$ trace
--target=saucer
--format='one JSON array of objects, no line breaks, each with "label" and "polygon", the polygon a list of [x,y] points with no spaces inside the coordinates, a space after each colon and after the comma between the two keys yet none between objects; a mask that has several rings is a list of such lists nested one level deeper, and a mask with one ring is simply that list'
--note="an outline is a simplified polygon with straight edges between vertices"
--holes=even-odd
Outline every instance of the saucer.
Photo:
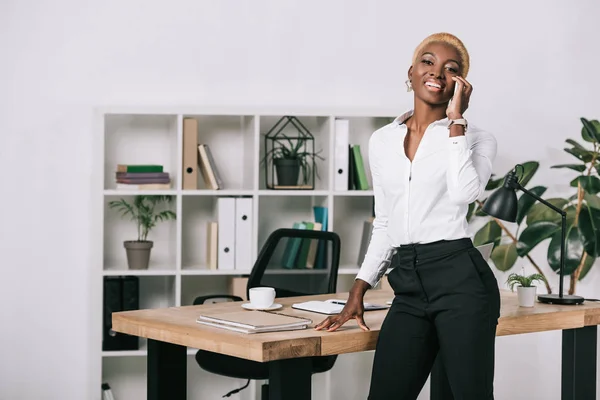
[{"label": "saucer", "polygon": [[281,304],[275,303],[273,304],[269,307],[265,308],[261,308],[253,306],[251,303],[246,303],[242,304],[242,307],[248,310],[258,310],[267,311],[276,310],[283,307]]}]

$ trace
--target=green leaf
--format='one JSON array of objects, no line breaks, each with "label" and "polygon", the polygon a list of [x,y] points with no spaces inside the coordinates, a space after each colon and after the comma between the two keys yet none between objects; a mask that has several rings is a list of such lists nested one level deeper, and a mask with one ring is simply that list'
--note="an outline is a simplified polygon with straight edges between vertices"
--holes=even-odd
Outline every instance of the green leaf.
[{"label": "green leaf", "polygon": [[466,218],[466,219],[469,223],[473,216],[473,214],[477,207],[477,203],[475,202],[473,202],[468,205],[468,210]]},{"label": "green leaf", "polygon": [[579,176],[570,181],[569,185],[572,187],[578,187],[579,177],[581,176]]},{"label": "green leaf", "polygon": [[594,195],[600,192],[600,179],[596,176],[579,176],[578,179],[581,184],[581,185],[586,192],[590,194],[594,194]]},{"label": "green leaf", "polygon": [[[571,274],[578,266],[584,251],[583,239],[579,229],[573,225],[567,226],[565,249],[565,263],[563,272],[565,276]],[[553,270],[558,273],[560,266],[561,242],[561,232],[560,230],[552,236],[548,249],[547,254],[548,263]]]},{"label": "green leaf", "polygon": [[[517,221],[516,219],[517,224],[521,224],[525,216],[526,216],[530,209],[536,201],[535,198],[525,193],[523,193],[519,198],[518,202]],[[543,186],[537,186],[530,189],[534,194],[541,197],[544,192],[545,192],[547,188]]]},{"label": "green leaf", "polygon": [[595,137],[591,135],[590,134],[584,125],[583,127],[582,125],[581,132],[581,136],[585,142],[595,143],[596,141]]},{"label": "green leaf", "polygon": [[[479,207],[475,212],[475,216],[484,217],[489,217],[489,215],[482,211],[482,207]],[[485,201],[481,203],[484,204],[485,204]]]},{"label": "green leaf", "polygon": [[581,281],[587,274],[590,270],[591,268],[594,264],[596,260],[596,258],[591,256],[588,254],[585,260],[579,275],[578,280]]},{"label": "green leaf", "polygon": [[590,255],[594,257],[600,256],[600,210],[589,207],[582,207],[579,215],[578,226],[583,240],[585,251]]},{"label": "green leaf", "polygon": [[575,222],[575,218],[577,214],[577,205],[573,204],[563,209],[567,213],[566,218],[566,225],[569,226],[574,224]]},{"label": "green leaf", "polygon": [[596,195],[595,195],[585,192],[584,195],[584,199],[589,207],[595,208],[596,209],[600,209],[600,197]]},{"label": "green leaf", "polygon": [[514,264],[517,260],[518,256],[515,243],[502,244],[495,247],[492,252],[491,257],[492,260],[497,269],[504,272],[509,270]]},{"label": "green leaf", "polygon": [[511,273],[507,279],[507,283],[512,292],[515,286],[529,287],[534,286],[532,282],[539,281],[544,282],[546,281],[543,275],[538,273],[527,276],[514,273]]},{"label": "green leaf", "polygon": [[572,139],[565,139],[566,143],[573,145],[572,146],[581,150],[587,151],[588,149],[576,141]]},{"label": "green leaf", "polygon": [[[560,223],[561,219],[561,215],[560,214],[541,203],[538,202],[532,206],[530,210],[527,214],[527,221],[528,225],[540,221],[547,221],[551,222]],[[546,200],[546,201],[555,206],[562,209],[568,204],[568,200],[561,198],[551,198]]]},{"label": "green leaf", "polygon": [[500,227],[495,220],[492,220],[487,223],[476,233],[474,237],[473,242],[475,246],[479,246],[488,243],[497,243],[500,239],[502,232]]},{"label": "green leaf", "polygon": [[494,190],[498,188],[503,184],[504,180],[504,178],[499,178],[501,179],[490,179],[487,184],[485,190],[487,191]]},{"label": "green leaf", "polygon": [[585,171],[586,167],[585,164],[562,164],[558,165],[552,166],[550,167],[556,169],[562,168],[566,168],[574,170],[578,172],[582,172]]},{"label": "green leaf", "polygon": [[559,224],[553,222],[543,221],[539,221],[527,226],[520,235],[516,248],[518,255],[522,257],[527,255],[533,248],[543,241],[549,238],[554,234],[561,229]]},{"label": "green leaf", "polygon": [[521,172],[519,167],[516,173],[522,172],[522,175],[520,175],[519,182],[521,185],[525,187],[535,174],[539,167],[539,162],[533,161],[529,161],[522,164],[523,168]]},{"label": "green leaf", "polygon": [[591,162],[594,156],[594,152],[587,150],[582,150],[578,148],[565,148],[564,151],[574,156],[580,160],[587,163],[587,162]]},{"label": "green leaf", "polygon": [[585,118],[580,118],[580,119],[583,125],[583,128],[587,131],[587,135],[590,137],[595,139],[595,141],[600,141],[600,122],[599,124],[597,120],[594,120],[590,121]]}]

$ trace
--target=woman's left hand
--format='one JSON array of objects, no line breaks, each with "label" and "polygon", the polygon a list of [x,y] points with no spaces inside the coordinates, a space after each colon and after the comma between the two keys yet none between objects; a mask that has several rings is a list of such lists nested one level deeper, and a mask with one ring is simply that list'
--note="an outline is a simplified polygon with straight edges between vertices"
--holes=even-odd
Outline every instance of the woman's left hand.
[{"label": "woman's left hand", "polygon": [[468,107],[469,100],[473,89],[471,84],[461,77],[457,76],[452,78],[455,82],[455,94],[449,103],[446,112],[448,119],[457,119],[461,118]]}]

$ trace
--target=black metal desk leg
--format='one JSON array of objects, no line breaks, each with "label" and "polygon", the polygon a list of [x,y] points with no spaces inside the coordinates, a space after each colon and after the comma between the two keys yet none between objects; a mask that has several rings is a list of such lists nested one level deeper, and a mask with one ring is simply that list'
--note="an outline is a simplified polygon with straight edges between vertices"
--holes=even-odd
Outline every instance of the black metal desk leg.
[{"label": "black metal desk leg", "polygon": [[597,344],[597,325],[580,328],[563,330],[562,345],[562,389],[561,400],[591,400],[596,399]]},{"label": "black metal desk leg", "polygon": [[454,399],[445,370],[445,369],[441,360],[441,355],[437,355],[436,359],[432,368],[430,380],[430,400],[452,400]]},{"label": "black metal desk leg", "polygon": [[156,340],[148,339],[147,378],[147,400],[186,400],[187,386],[187,370],[186,347]]},{"label": "black metal desk leg", "polygon": [[311,395],[312,363],[311,358],[299,358],[271,361],[269,367],[269,400],[311,400]]}]

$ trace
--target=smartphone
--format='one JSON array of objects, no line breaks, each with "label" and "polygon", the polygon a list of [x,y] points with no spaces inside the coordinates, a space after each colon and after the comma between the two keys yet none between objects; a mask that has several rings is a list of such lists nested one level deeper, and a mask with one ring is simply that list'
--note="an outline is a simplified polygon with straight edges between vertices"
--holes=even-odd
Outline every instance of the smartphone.
[{"label": "smartphone", "polygon": [[449,106],[451,105],[454,97],[454,95],[455,97],[458,91],[458,82],[455,82],[454,92],[453,96],[450,100],[449,102]]}]

